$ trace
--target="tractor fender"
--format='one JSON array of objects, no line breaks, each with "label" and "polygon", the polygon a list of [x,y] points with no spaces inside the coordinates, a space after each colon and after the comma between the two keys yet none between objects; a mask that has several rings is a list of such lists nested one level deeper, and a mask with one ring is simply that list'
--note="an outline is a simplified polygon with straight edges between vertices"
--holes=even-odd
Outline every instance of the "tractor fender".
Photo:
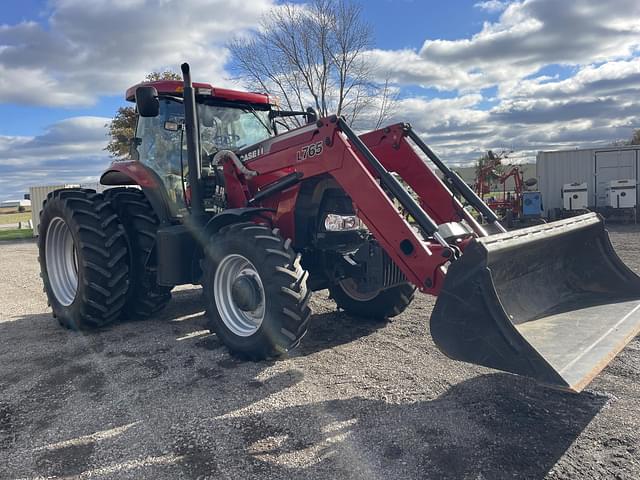
[{"label": "tractor fender", "polygon": [[317,242],[318,227],[328,207],[334,213],[338,212],[351,215],[354,211],[350,199],[347,206],[343,204],[336,210],[334,205],[330,208],[332,198],[337,199],[338,197],[347,198],[347,194],[334,178],[328,175],[320,175],[301,182],[295,206],[295,226],[294,247],[299,249],[311,246],[318,247]]},{"label": "tractor fender", "polygon": [[104,173],[100,176],[100,184],[105,186],[132,185],[136,185],[141,188],[152,207],[159,220],[161,225],[166,225],[171,224],[171,219],[176,216],[172,209],[172,205],[163,182],[156,172],[138,161],[118,161],[112,163]]},{"label": "tractor fender", "polygon": [[273,213],[275,210],[270,208],[258,207],[244,207],[242,208],[235,208],[227,209],[217,214],[208,221],[205,226],[205,230],[209,236],[210,236],[216,233],[223,227],[231,224],[249,220],[258,213],[265,212]]}]

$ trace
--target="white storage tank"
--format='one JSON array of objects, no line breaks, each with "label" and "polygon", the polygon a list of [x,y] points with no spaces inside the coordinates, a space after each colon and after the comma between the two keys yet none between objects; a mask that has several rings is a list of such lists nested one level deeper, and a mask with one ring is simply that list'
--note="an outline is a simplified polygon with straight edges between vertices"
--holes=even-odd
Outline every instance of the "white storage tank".
[{"label": "white storage tank", "polygon": [[550,151],[538,152],[536,160],[536,170],[538,181],[538,190],[541,192],[546,216],[552,216],[554,210],[560,210],[565,209],[565,199],[563,195],[563,187],[568,184],[586,184],[587,192],[587,206],[595,203],[594,190],[594,159],[592,150],[568,150],[564,151]]},{"label": "white storage tank", "polygon": [[588,208],[588,186],[586,182],[581,183],[572,183],[563,185],[562,191],[563,205],[563,209],[569,211],[584,210]]},{"label": "white storage tank", "polygon": [[636,179],[625,179],[623,180],[613,180],[609,182],[606,195],[607,202],[607,206],[616,209],[633,208],[637,206]]}]

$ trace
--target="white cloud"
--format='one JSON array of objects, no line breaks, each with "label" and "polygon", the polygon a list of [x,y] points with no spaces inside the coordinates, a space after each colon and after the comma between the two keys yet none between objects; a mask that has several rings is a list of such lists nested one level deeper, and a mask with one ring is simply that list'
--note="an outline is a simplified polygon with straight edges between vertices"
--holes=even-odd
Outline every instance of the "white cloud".
[{"label": "white cloud", "polygon": [[601,95],[623,94],[630,91],[637,91],[640,87],[640,58],[635,57],[627,60],[612,61],[597,65],[587,65],[576,72],[573,76],[559,81],[545,77],[539,77],[520,81],[510,89],[503,92],[504,96],[508,98],[527,98],[531,99],[539,97],[556,98],[566,98],[591,97]]},{"label": "white cloud", "polygon": [[444,158],[458,163],[473,160],[488,148],[512,148],[527,156],[529,161],[534,161],[536,149],[571,148],[582,146],[602,146],[614,140],[630,138],[634,128],[640,128],[640,105],[637,101],[640,96],[640,57],[581,67],[566,79],[552,78],[545,76],[518,81],[511,89],[506,89],[489,106],[480,94],[468,94],[446,99],[405,99],[400,102],[398,120],[410,121]]},{"label": "white cloud", "polygon": [[50,125],[40,136],[0,136],[0,199],[21,198],[31,185],[95,182],[110,160],[104,149],[107,142],[107,129],[104,125],[111,119],[102,117],[72,117]]},{"label": "white cloud", "polygon": [[[469,37],[451,40],[427,39],[419,50],[374,50],[369,53],[378,63],[380,78],[387,76],[401,85],[416,85],[448,92],[457,96],[438,101],[418,98],[403,100],[398,109],[398,119],[410,120],[444,156],[455,161],[469,161],[488,148],[515,148],[531,155],[538,148],[559,148],[602,144],[631,136],[632,130],[640,127],[640,60],[638,56],[640,44],[640,3],[635,0],[558,2],[554,0],[527,0],[518,2],[478,2],[475,7],[484,9],[506,7],[497,21],[484,24],[478,33]],[[498,88],[491,99],[481,97],[478,92],[491,87]],[[539,73],[543,68],[555,66],[562,77]]]},{"label": "white cloud", "polygon": [[52,0],[49,5],[50,14],[44,26],[32,21],[11,25],[0,25],[0,103],[10,103],[61,106],[92,105],[101,94],[123,94],[125,89],[141,79],[150,71],[166,68],[177,70],[183,61],[190,61],[197,78],[203,78],[219,85],[229,84],[224,68],[229,53],[223,46],[231,35],[254,26],[263,12],[274,4],[274,0],[98,0],[89,2],[82,0]]},{"label": "white cloud", "polygon": [[504,10],[509,5],[509,1],[491,0],[483,1],[474,4],[474,7],[491,12],[498,12]]},{"label": "white cloud", "polygon": [[420,117],[413,124],[422,130],[437,129],[445,129],[454,127],[460,127],[481,122],[487,119],[488,112],[481,110],[475,108],[482,99],[482,96],[478,94],[472,94],[448,99],[406,98],[398,102],[398,110],[401,116]]},{"label": "white cloud", "polygon": [[599,0],[583,0],[579,2],[559,2],[555,0],[526,0],[509,4],[497,22],[484,24],[481,31],[469,38],[454,40],[426,40],[420,50],[381,51],[376,49],[372,54],[380,63],[379,70],[382,76],[387,70],[397,82],[409,84],[419,84],[445,90],[476,90],[496,85],[506,87],[550,64],[582,65],[628,57],[640,46],[640,3],[636,0],[618,0],[606,2]]},{"label": "white cloud", "polygon": [[454,66],[424,61],[416,51],[407,49],[391,51],[391,50],[374,49],[366,53],[381,80],[388,78],[392,81],[402,85],[418,85],[426,87],[433,87],[439,90],[467,90],[471,88],[477,89],[491,85],[483,77],[481,73],[458,68]]}]

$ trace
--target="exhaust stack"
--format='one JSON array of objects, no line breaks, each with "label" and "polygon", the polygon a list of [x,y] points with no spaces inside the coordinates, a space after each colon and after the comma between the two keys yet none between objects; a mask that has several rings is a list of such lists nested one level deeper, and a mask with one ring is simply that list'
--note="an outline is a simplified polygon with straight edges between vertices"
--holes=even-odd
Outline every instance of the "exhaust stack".
[{"label": "exhaust stack", "polygon": [[201,220],[205,216],[201,183],[200,154],[199,134],[196,111],[195,94],[192,83],[189,64],[184,62],[181,66],[184,83],[183,94],[183,98],[185,114],[185,129],[187,149],[188,178],[191,191],[191,210],[192,216],[195,221]]}]

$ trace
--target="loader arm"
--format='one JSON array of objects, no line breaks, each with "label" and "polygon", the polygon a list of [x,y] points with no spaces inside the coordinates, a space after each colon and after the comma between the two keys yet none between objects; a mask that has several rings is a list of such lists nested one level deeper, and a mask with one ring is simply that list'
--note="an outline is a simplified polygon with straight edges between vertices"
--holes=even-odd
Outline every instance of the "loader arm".
[{"label": "loader arm", "polygon": [[[338,117],[330,117],[318,121],[315,125],[305,127],[277,137],[264,146],[265,154],[246,163],[247,168],[258,173],[257,178],[272,178],[271,185],[286,175],[297,173],[300,181],[319,175],[330,174],[351,198],[358,214],[387,253],[403,272],[409,281],[425,293],[437,295],[442,284],[446,270],[445,266],[464,245],[451,246],[437,234],[437,222],[415,202],[395,179],[382,179],[379,184],[380,173],[367,161],[366,154],[373,155],[363,143],[357,144],[357,137]],[[384,188],[388,189],[394,181],[402,191],[397,199],[420,224],[424,236],[400,215],[396,206]],[[274,221],[278,223],[282,215],[288,214],[291,206],[280,198],[277,206],[286,205],[284,209],[277,208]],[[241,174],[233,169],[229,161],[224,166],[227,180],[241,179]],[[249,202],[245,195],[240,195],[238,186],[230,186],[236,202]],[[425,165],[424,171],[432,180],[433,175]],[[448,193],[448,202],[453,202],[453,195]],[[438,187],[447,191],[444,185]],[[455,215],[452,208],[451,219]]]},{"label": "loader arm", "polygon": [[426,163],[417,153],[410,143],[411,126],[405,123],[400,123],[388,127],[367,133],[361,136],[362,140],[387,170],[397,174],[406,182],[417,195],[420,205],[437,224],[466,221],[479,236],[487,236],[486,231],[468,211],[464,210],[463,206],[442,179]]}]

